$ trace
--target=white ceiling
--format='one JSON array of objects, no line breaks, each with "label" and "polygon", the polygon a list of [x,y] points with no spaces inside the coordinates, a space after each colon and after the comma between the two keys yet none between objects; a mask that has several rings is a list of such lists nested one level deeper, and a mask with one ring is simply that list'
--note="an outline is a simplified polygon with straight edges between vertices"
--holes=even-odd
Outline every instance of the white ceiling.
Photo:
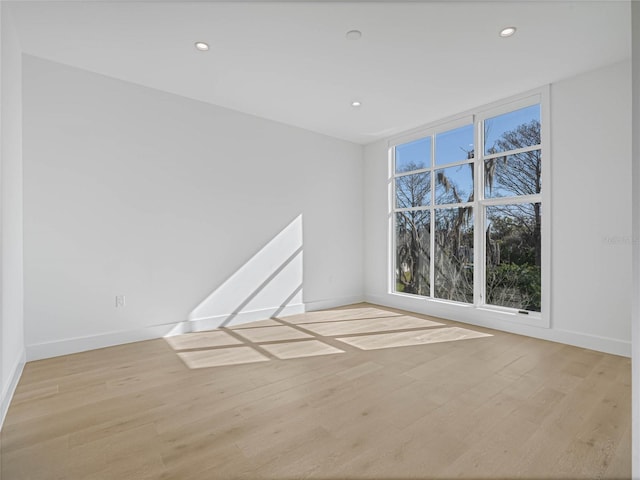
[{"label": "white ceiling", "polygon": [[[466,2],[213,2],[26,1],[12,3],[11,9],[24,52],[91,71],[363,144],[374,140],[567,77],[629,58],[631,29],[629,1]],[[514,37],[503,39],[498,36],[500,28],[512,25],[519,29]],[[194,50],[194,41],[207,41],[212,49],[205,53]],[[345,33],[355,28],[363,32],[361,40],[347,40]],[[349,105],[354,99],[363,103],[357,110]]]}]

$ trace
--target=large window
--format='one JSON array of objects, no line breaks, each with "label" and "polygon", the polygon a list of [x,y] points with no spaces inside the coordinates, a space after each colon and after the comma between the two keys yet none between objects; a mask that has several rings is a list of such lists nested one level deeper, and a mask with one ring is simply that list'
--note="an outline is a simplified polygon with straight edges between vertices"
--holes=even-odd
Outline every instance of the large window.
[{"label": "large window", "polygon": [[485,270],[484,299],[487,304],[527,311],[541,312],[541,260],[542,170],[540,104],[536,104],[486,119],[482,121],[484,197],[480,203],[484,220],[484,262]]},{"label": "large window", "polygon": [[393,292],[510,311],[525,314],[541,312],[542,298],[542,220],[543,156],[540,94],[505,106],[499,106],[424,132],[392,146],[393,172]]}]

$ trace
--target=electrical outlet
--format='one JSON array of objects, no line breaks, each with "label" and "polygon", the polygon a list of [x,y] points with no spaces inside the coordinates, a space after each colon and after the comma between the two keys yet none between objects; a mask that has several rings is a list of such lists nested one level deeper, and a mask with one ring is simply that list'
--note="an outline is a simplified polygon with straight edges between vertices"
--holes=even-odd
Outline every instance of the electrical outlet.
[{"label": "electrical outlet", "polygon": [[118,308],[125,307],[126,303],[126,299],[124,295],[117,295],[115,298],[115,307]]}]

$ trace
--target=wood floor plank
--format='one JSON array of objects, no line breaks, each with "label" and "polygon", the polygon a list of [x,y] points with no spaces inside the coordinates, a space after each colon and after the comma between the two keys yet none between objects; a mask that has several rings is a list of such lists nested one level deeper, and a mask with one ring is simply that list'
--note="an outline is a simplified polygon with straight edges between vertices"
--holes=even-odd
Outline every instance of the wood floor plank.
[{"label": "wood floor plank", "polygon": [[631,438],[630,361],[626,358],[368,304],[360,304],[222,329],[124,345],[28,363],[18,385],[1,434],[0,471],[2,480],[79,479],[85,480],[130,479],[134,480],[267,479],[514,478],[630,479]]}]

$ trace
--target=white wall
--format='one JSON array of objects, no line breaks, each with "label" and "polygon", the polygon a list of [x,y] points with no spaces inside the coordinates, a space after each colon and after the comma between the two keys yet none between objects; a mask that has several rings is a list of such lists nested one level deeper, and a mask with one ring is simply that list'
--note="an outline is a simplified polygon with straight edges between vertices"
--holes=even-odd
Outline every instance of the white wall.
[{"label": "white wall", "polygon": [[561,82],[552,87],[552,256],[553,293],[552,302],[554,328],[582,333],[630,342],[631,268],[631,226],[629,220],[631,213],[631,74],[630,63],[624,63]]},{"label": "white wall", "polygon": [[21,51],[7,7],[2,4],[1,33],[1,130],[0,136],[2,139],[0,181],[1,189],[1,253],[0,264],[2,268],[1,285],[1,332],[0,336],[1,350],[1,399],[0,424],[1,424],[25,361],[25,349],[23,323],[23,252],[22,229],[22,154]]},{"label": "white wall", "polygon": [[[188,319],[202,321],[208,327],[298,311],[305,305],[310,309],[362,300],[362,146],[28,56],[24,56],[25,317],[28,357],[32,359],[164,334],[165,327]],[[115,295],[126,295],[126,307],[115,309]],[[232,296],[238,304],[222,301]],[[260,279],[250,283],[241,279]]]},{"label": "white wall", "polygon": [[640,4],[632,1],[632,66],[633,112],[632,123],[633,131],[632,180],[633,200],[632,204],[633,250],[632,331],[633,356],[632,365],[632,479],[640,479]]},{"label": "white wall", "polygon": [[[4,363],[3,355],[4,349],[4,318],[0,309],[0,400],[0,431],[10,402],[9,396],[5,394]],[[0,3],[0,142],[4,137],[2,131],[2,113],[5,101],[2,95],[2,87],[3,83],[2,78],[4,70],[2,65],[4,57],[2,50],[5,43],[3,38],[5,29],[2,24],[4,16],[2,14],[4,9]],[[3,266],[1,250],[2,214],[0,209],[0,272],[3,272]],[[0,197],[2,193],[1,183],[2,179],[2,161],[4,157],[2,153],[0,144]],[[2,288],[2,281],[0,277],[0,307],[3,303]],[[0,459],[0,472],[2,471],[1,458]],[[0,435],[0,449],[1,445],[2,434]]]},{"label": "white wall", "polygon": [[505,316],[497,313],[476,312],[469,308],[387,294],[388,236],[388,208],[387,204],[388,160],[386,141],[377,142],[365,148],[365,285],[366,298],[370,301],[529,335],[630,356],[631,248],[630,204],[631,200],[631,107],[630,62],[624,62],[555,83],[551,87],[551,206],[544,209],[551,217],[551,325],[549,329],[516,324]]}]

